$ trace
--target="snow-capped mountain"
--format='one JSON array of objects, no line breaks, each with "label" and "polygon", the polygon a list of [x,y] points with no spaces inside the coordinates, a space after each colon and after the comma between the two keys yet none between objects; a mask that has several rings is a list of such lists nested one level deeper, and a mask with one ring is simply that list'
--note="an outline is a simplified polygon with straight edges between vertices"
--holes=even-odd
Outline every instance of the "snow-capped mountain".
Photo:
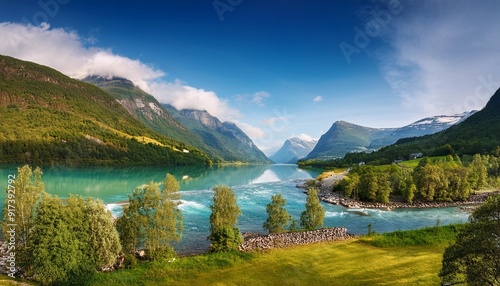
[{"label": "snow-capped mountain", "polygon": [[310,153],[317,143],[319,141],[305,136],[301,136],[299,137],[293,137],[286,140],[281,148],[272,156],[269,158],[276,163],[280,163],[293,164]]},{"label": "snow-capped mountain", "polygon": [[390,145],[403,138],[416,137],[435,133],[446,129],[465,120],[477,111],[472,111],[449,116],[441,115],[422,119],[403,127],[397,128],[371,128],[358,125],[343,121],[337,121],[332,126],[320,139],[313,150],[307,155],[306,159],[326,159],[343,157],[347,152],[372,151]]},{"label": "snow-capped mountain", "polygon": [[465,112],[460,114],[452,115],[440,115],[432,117],[425,118],[417,121],[407,126],[403,127],[404,128],[429,129],[428,128],[442,129],[441,130],[463,121],[469,117],[477,111],[473,110],[475,111]]}]

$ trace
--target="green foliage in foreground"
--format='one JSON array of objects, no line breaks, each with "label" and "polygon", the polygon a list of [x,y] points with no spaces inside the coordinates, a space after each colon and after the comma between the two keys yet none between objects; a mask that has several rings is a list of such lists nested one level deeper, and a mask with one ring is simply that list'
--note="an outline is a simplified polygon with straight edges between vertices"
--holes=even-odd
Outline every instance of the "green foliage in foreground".
[{"label": "green foliage in foreground", "polygon": [[320,202],[318,195],[318,190],[315,188],[309,188],[305,206],[305,211],[302,212],[300,219],[301,226],[308,230],[312,230],[322,227],[325,215],[325,211]]},{"label": "green foliage in foreground", "polygon": [[236,196],[233,190],[227,186],[222,185],[214,187],[213,205],[210,206],[211,211],[210,220],[210,234],[209,239],[211,240],[210,251],[215,252],[238,250],[239,245],[244,241],[239,230],[236,226],[237,220],[241,212],[237,202]]},{"label": "green foliage in foreground", "polygon": [[271,201],[266,207],[266,211],[268,214],[268,218],[264,224],[263,223],[263,228],[268,230],[270,234],[271,233],[280,233],[284,232],[286,227],[292,219],[291,215],[288,212],[284,207],[287,201],[282,197],[281,193],[272,196]]},{"label": "green foliage in foreground", "polygon": [[440,275],[445,283],[461,284],[465,282],[468,285],[500,285],[500,246],[499,242],[500,232],[500,196],[495,196],[489,198],[484,204],[475,210],[469,219],[469,223],[464,225],[463,229],[459,233],[454,244],[447,248],[443,256],[442,268]]},{"label": "green foliage in foreground", "polygon": [[397,231],[381,234],[373,234],[360,238],[360,241],[370,244],[376,247],[395,247],[416,246],[420,246],[444,244],[450,241],[453,241],[457,234],[463,227],[463,225],[447,225],[449,226],[437,227],[429,227],[417,230]]},{"label": "green foliage in foreground", "polygon": [[[129,270],[122,270],[111,273],[100,273],[95,276],[92,285],[264,285],[439,285],[440,281],[438,274],[444,249],[454,238],[454,234],[460,226],[446,226],[435,228],[397,232],[398,235],[385,234],[342,242],[324,243],[275,250],[265,253],[247,253],[233,252],[211,253],[197,256],[180,258],[170,262],[157,262],[139,263],[137,268]],[[374,246],[374,242],[381,236],[387,241],[387,246],[381,247]],[[426,237],[426,243],[410,243],[411,238],[418,241],[419,237]],[[401,236],[406,237],[403,243],[399,240]],[[438,237],[430,239],[431,235]]]},{"label": "green foliage in foreground", "polygon": [[158,189],[160,184],[152,181],[148,184],[137,187],[129,197],[129,205],[125,208],[122,216],[117,220],[116,225],[125,252],[133,253],[138,249],[143,247],[148,250],[148,255],[153,258],[161,258],[175,253],[171,247],[170,243],[181,239],[183,227],[181,210],[178,207],[181,196],[179,192],[179,184],[172,174],[167,174],[165,178],[162,190]]}]

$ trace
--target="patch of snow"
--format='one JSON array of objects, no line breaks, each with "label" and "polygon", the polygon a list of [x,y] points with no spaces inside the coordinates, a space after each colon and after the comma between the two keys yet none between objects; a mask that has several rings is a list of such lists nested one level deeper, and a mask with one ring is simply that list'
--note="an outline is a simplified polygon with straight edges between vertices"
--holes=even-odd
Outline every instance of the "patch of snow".
[{"label": "patch of snow", "polygon": [[440,117],[436,118],[436,121],[440,123],[454,124],[458,122],[461,118],[462,117],[449,116],[445,116],[447,117]]}]

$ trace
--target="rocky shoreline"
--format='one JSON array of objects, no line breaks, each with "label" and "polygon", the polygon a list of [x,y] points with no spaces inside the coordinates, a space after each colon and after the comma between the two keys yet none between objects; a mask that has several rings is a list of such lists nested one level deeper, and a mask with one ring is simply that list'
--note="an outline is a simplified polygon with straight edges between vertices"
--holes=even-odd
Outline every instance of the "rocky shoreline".
[{"label": "rocky shoreline", "polygon": [[334,174],[323,180],[313,179],[299,183],[295,186],[306,190],[305,193],[307,193],[307,188],[311,186],[318,188],[320,200],[331,204],[343,206],[347,208],[358,208],[381,209],[389,210],[401,208],[432,208],[455,207],[463,207],[466,209],[472,209],[481,204],[490,196],[500,194],[500,191],[484,192],[473,194],[467,200],[454,202],[440,201],[428,202],[416,201],[411,204],[403,201],[392,201],[389,203],[385,203],[363,202],[343,197],[339,192],[332,192],[333,184],[344,177],[347,173],[341,173],[337,174]]},{"label": "rocky shoreline", "polygon": [[465,201],[458,201],[454,202],[440,201],[428,202],[416,201],[411,203],[395,201],[388,203],[383,203],[363,202],[345,198],[339,196],[339,194],[321,195],[320,198],[322,201],[336,205],[340,205],[349,208],[360,208],[383,209],[389,210],[401,208],[433,208],[456,207],[467,207],[467,209],[480,205],[491,195],[500,194],[499,190],[494,192],[473,194]]}]

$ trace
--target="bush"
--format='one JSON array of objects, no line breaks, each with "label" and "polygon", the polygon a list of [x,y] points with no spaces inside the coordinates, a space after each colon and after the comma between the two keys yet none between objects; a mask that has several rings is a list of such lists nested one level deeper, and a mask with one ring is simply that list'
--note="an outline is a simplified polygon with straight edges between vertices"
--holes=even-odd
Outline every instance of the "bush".
[{"label": "bush", "polygon": [[137,259],[134,254],[127,253],[126,255],[125,253],[125,258],[124,260],[123,267],[127,269],[132,269],[136,267],[137,265]]}]

